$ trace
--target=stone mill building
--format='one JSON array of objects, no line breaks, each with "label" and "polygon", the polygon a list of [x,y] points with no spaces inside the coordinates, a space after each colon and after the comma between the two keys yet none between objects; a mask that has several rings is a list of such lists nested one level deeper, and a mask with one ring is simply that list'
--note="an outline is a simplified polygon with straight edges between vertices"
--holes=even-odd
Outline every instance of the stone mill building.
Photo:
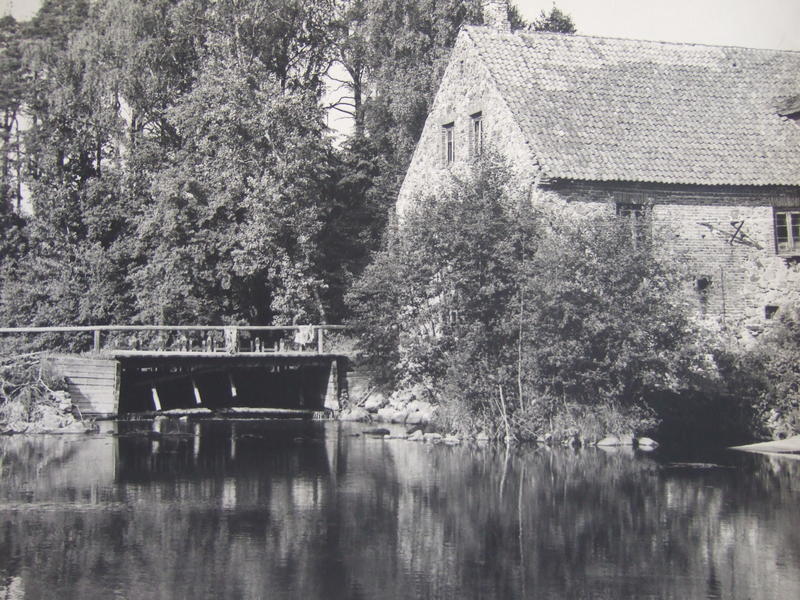
[{"label": "stone mill building", "polygon": [[473,159],[490,148],[506,156],[515,171],[531,183],[531,202],[563,206],[568,217],[587,218],[601,210],[636,220],[648,214],[648,223],[665,233],[664,242],[685,257],[693,276],[686,292],[695,300],[699,317],[715,320],[744,336],[757,335],[782,306],[800,301],[800,52],[670,43],[547,33],[510,32],[503,2],[487,1],[484,13],[487,26],[468,26],[460,32],[400,192],[397,209],[401,215],[415,201],[446,181],[445,173],[465,169]]}]

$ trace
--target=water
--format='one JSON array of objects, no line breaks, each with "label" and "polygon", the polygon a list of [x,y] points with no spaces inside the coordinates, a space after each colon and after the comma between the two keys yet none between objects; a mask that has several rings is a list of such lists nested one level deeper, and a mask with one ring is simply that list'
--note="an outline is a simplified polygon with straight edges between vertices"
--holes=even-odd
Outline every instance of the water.
[{"label": "water", "polygon": [[800,461],[729,452],[678,463],[664,455],[539,449],[508,455],[503,448],[447,447],[351,436],[365,426],[322,422],[172,422],[156,425],[146,422],[114,424],[114,431],[87,438],[76,436],[0,437],[0,598],[110,599],[437,598],[759,599],[800,598]]}]

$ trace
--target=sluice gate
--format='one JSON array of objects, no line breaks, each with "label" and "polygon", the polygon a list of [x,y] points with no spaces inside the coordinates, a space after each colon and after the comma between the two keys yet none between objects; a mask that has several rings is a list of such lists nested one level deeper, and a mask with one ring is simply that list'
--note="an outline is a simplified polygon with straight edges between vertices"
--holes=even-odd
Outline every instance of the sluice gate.
[{"label": "sluice gate", "polygon": [[[347,387],[347,359],[344,355],[324,352],[323,329],[340,329],[335,326],[255,327],[115,327],[103,328],[69,328],[92,332],[92,351],[82,354],[44,354],[41,359],[42,372],[66,383],[73,402],[83,414],[101,416],[201,409],[218,413],[273,413],[311,416],[315,411],[338,410],[340,395]],[[102,333],[115,335],[113,345],[101,346]],[[122,335],[127,347],[119,348]],[[27,328],[51,331],[56,328]]]}]

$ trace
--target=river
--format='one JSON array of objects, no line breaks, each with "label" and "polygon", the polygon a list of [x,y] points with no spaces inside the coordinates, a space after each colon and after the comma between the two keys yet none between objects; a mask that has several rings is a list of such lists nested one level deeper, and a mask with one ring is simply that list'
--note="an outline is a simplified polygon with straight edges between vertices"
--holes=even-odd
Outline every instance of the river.
[{"label": "river", "polygon": [[104,423],[100,434],[89,436],[13,436],[0,438],[0,598],[25,599],[355,599],[448,598],[671,599],[767,599],[800,597],[800,460],[731,452],[676,458],[659,449],[655,453],[525,449],[507,454],[503,447],[447,446],[356,436],[364,425],[315,421],[173,421]]}]

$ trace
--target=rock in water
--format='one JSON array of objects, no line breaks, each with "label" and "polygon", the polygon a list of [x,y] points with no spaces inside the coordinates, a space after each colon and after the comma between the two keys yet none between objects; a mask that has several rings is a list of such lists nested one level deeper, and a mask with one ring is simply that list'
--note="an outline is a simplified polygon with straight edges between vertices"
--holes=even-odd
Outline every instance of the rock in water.
[{"label": "rock in water", "polygon": [[638,448],[646,450],[653,450],[659,446],[658,442],[650,438],[646,437],[642,437],[637,440]]},{"label": "rock in water", "polygon": [[619,438],[616,436],[607,436],[597,442],[597,446],[609,446],[607,447],[614,446],[618,446],[622,445]]},{"label": "rock in water", "polygon": [[385,436],[391,433],[388,429],[382,428],[373,428],[375,429],[370,429],[363,431],[363,435],[381,436]]}]

